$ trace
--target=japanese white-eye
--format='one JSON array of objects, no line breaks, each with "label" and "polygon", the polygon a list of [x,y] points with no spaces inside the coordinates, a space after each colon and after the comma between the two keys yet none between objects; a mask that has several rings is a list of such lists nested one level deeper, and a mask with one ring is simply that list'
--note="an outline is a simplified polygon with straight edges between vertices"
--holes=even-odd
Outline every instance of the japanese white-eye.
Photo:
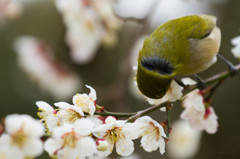
[{"label": "japanese white-eye", "polygon": [[220,29],[216,25],[216,17],[209,15],[189,15],[168,21],[158,27],[149,37],[144,40],[143,46],[139,53],[138,62],[138,66],[136,78],[139,90],[146,96],[150,98],[157,99],[163,97],[168,89],[173,78],[177,75],[189,75],[198,73],[210,67],[216,60],[216,56],[220,47],[221,35]]}]

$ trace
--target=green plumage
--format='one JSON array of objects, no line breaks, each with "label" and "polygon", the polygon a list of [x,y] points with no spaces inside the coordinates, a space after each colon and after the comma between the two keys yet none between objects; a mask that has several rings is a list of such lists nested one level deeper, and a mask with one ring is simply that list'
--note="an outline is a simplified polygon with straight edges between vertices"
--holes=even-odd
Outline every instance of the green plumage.
[{"label": "green plumage", "polygon": [[[214,16],[196,15],[191,15],[171,20],[163,24],[156,29],[149,37],[145,39],[142,49],[139,53],[138,63],[137,78],[138,87],[141,92],[145,95],[150,98],[160,98],[165,95],[166,91],[167,91],[174,76],[181,74],[188,74],[189,68],[186,68],[187,64],[191,62],[190,60],[192,55],[192,46],[189,41],[189,39],[202,39],[206,37],[212,31],[216,24],[216,20]],[[195,72],[193,70],[189,72]]]}]

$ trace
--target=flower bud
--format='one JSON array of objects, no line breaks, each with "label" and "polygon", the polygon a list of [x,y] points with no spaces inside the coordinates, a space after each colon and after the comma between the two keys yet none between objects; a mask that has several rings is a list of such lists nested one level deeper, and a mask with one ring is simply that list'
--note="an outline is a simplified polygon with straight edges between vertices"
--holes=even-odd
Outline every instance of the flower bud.
[{"label": "flower bud", "polygon": [[106,151],[107,150],[109,146],[108,142],[104,139],[98,139],[96,143],[97,143],[97,149],[100,151]]}]

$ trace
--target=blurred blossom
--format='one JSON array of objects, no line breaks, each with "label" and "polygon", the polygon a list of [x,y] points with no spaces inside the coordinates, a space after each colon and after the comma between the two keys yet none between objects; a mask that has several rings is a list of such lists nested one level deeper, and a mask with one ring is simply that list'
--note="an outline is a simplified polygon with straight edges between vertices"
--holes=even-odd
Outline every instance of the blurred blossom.
[{"label": "blurred blossom", "polygon": [[[170,19],[189,14],[213,14],[216,12],[211,8],[213,3],[211,1],[197,0],[118,0],[114,7],[118,15],[125,18],[132,18],[141,19],[145,18],[151,11],[151,15],[149,17],[149,21],[152,28],[155,28],[165,21],[169,20]],[[213,0],[216,1],[217,3],[217,0]]]},{"label": "blurred blossom", "polygon": [[20,15],[22,11],[22,7],[21,0],[0,0],[0,22],[6,19],[11,19],[15,18]]},{"label": "blurred blossom", "polygon": [[209,133],[212,134],[216,133],[218,127],[218,123],[217,121],[218,117],[217,117],[213,108],[209,106],[209,104],[205,101],[204,100],[202,93],[197,89],[194,90],[183,97],[183,99],[182,104],[185,109],[182,113],[181,116],[182,119],[188,120],[191,127],[196,130],[205,130]]},{"label": "blurred blossom", "polygon": [[130,61],[131,66],[133,67],[132,72],[132,74],[134,75],[130,76],[129,81],[129,88],[132,94],[138,99],[143,99],[141,94],[138,88],[137,87],[136,77],[137,67],[138,56],[139,52],[142,48],[142,47],[144,40],[147,36],[148,35],[144,35],[144,36],[139,37],[136,41],[132,49],[130,54],[131,54],[129,59]]},{"label": "blurred blossom", "polygon": [[189,1],[183,0],[161,0],[161,1],[155,9],[153,16],[151,16],[150,22],[153,28],[155,28],[163,22],[168,20],[174,18],[185,15],[192,14],[216,14],[216,11],[212,9],[211,1],[205,1],[203,0],[201,3],[201,0],[187,0]]},{"label": "blurred blossom", "polygon": [[121,17],[125,18],[129,18],[142,19],[146,17],[151,10],[153,8],[151,8],[156,1],[162,1],[160,0],[117,0],[115,4],[114,5],[114,9],[117,14]]},{"label": "blurred blossom", "polygon": [[53,53],[49,47],[41,41],[33,37],[26,36],[17,39],[15,43],[14,47],[18,55],[18,62],[22,69],[28,74],[32,81],[37,82],[44,91],[48,92],[56,98],[61,99],[67,99],[73,95],[80,87],[80,81],[77,75],[68,68],[63,64],[56,60]]},{"label": "blurred blossom", "polygon": [[157,150],[159,148],[160,153],[163,154],[165,151],[165,143],[164,138],[167,138],[162,126],[157,122],[150,117],[148,116],[144,116],[139,118],[134,122],[135,127],[137,127],[139,128],[139,132],[142,137],[140,143],[141,141],[141,146],[145,151],[150,152]]},{"label": "blurred blossom", "polygon": [[140,37],[136,40],[136,41],[132,49],[130,54],[131,54],[130,58],[130,62],[132,66],[137,66],[138,58],[139,51],[141,50],[145,39],[148,35],[144,35]]},{"label": "blurred blossom", "polygon": [[199,149],[201,136],[201,131],[197,131],[193,129],[189,126],[188,122],[181,120],[177,121],[172,124],[172,131],[170,135],[168,144],[167,145],[167,151],[170,157],[174,159],[185,159],[194,157],[195,156]]},{"label": "blurred blossom", "polygon": [[13,19],[21,15],[23,10],[24,4],[31,2],[37,1],[35,0],[0,0],[0,24],[2,20],[3,21],[7,19]]},{"label": "blurred blossom", "polygon": [[103,139],[108,142],[108,148],[104,151],[99,151],[98,154],[99,156],[106,157],[112,152],[114,145],[116,146],[116,151],[119,155],[124,156],[128,156],[132,154],[134,150],[134,144],[132,140],[138,138],[139,136],[138,129],[131,123],[126,123],[126,121],[122,120],[116,120],[114,117],[110,116],[106,118],[105,123],[105,124],[100,125],[93,129],[93,135],[97,137],[98,138]]},{"label": "blurred blossom", "polygon": [[33,158],[40,155],[43,151],[43,144],[40,138],[44,133],[44,127],[39,121],[32,118],[31,116],[27,115],[19,115],[16,114],[12,115],[8,115],[5,120],[6,133],[1,136],[0,139],[0,157],[4,156],[7,159],[18,159]]},{"label": "blurred blossom", "polygon": [[234,46],[231,50],[231,51],[235,58],[238,58],[236,59],[240,60],[240,36],[238,36],[234,38],[231,40],[232,45],[234,45]]},{"label": "blurred blossom", "polygon": [[66,41],[71,49],[71,56],[73,61],[80,64],[88,62],[93,59],[96,52],[100,45],[104,44],[108,46],[112,45],[116,43],[117,39],[116,31],[120,28],[120,22],[114,14],[111,7],[112,5],[112,0],[100,0],[102,1],[96,0],[56,0],[55,3],[58,10],[62,15],[65,24],[67,29],[66,34]]},{"label": "blurred blossom", "polygon": [[44,144],[44,149],[50,154],[48,155],[56,157],[59,159],[77,159],[75,158],[83,159],[88,156],[92,156],[96,151],[96,146],[95,142],[90,136],[92,129],[94,125],[90,120],[86,119],[80,119],[77,121],[72,125],[65,124],[54,129],[52,137],[47,139],[45,143]]}]

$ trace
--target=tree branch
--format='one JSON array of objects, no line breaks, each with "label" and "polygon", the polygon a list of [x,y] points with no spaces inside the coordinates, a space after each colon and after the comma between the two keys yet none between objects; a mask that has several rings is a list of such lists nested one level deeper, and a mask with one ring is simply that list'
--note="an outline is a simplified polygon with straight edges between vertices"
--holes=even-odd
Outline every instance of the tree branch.
[{"label": "tree branch", "polygon": [[[105,110],[102,112],[96,112],[95,115],[107,116],[124,117],[129,117],[128,120],[128,122],[133,122],[138,118],[142,116],[146,115],[154,111],[159,109],[160,108],[165,107],[170,102],[165,102],[159,105],[149,107],[143,110],[137,111],[139,112],[129,113],[124,113],[110,112]],[[215,82],[222,81],[226,79],[231,76],[230,72],[228,71],[224,71],[209,78],[203,81],[208,85],[211,84]],[[196,85],[192,85],[189,87],[184,87],[187,89],[196,89],[197,87],[197,83]],[[240,64],[236,65],[235,64],[235,68],[239,70],[240,70]]]}]

